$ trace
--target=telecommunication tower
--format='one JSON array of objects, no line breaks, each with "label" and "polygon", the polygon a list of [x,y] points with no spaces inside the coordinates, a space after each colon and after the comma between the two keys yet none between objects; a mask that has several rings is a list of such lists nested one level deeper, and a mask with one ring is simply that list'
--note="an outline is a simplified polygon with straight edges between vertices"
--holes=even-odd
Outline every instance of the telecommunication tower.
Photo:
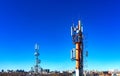
[{"label": "telecommunication tower", "polygon": [[38,74],[40,61],[39,58],[39,45],[37,44],[35,44],[35,54],[34,52],[35,58],[35,63],[36,61],[35,68],[35,74]]},{"label": "telecommunication tower", "polygon": [[82,28],[81,23],[79,19],[78,24],[75,28],[73,24],[73,26],[71,26],[71,32],[72,40],[75,45],[75,48],[72,49],[71,54],[71,59],[76,61],[76,76],[83,76],[83,26]]}]

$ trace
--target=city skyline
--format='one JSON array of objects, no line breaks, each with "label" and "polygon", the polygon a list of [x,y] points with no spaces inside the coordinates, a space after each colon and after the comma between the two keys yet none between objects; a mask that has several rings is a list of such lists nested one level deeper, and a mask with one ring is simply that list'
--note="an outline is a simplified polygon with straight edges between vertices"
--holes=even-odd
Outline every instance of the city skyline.
[{"label": "city skyline", "polygon": [[92,1],[86,0],[57,0],[59,1],[54,0],[48,1],[50,0],[39,0],[41,1],[35,0],[23,0],[17,1],[13,0],[9,1],[10,0],[8,0],[0,1],[0,53],[0,69],[21,69],[28,70],[35,65],[35,62],[34,51],[35,53],[34,46],[37,42],[38,43],[40,47],[39,51],[40,55],[39,57],[41,61],[40,65],[42,68],[54,70],[71,70],[75,69],[75,62],[71,61],[70,56],[70,52],[74,45],[72,42],[72,38],[70,34],[70,28],[73,23],[77,25],[79,19],[83,25],[84,29],[84,34],[86,42],[85,43],[85,50],[88,50],[89,54],[86,63],[88,67],[85,67],[85,69],[91,70],[95,69],[98,70],[119,69],[120,59],[119,51],[120,49],[119,44],[120,46],[120,34],[119,36],[120,30],[119,32],[120,24],[120,7],[119,3],[120,1],[116,0],[97,0],[99,1],[91,0]]}]

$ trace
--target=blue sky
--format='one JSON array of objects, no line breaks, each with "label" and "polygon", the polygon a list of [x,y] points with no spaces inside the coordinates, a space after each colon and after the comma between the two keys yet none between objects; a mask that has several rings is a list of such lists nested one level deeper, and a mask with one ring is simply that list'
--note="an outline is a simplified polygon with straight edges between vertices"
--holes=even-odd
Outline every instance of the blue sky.
[{"label": "blue sky", "polygon": [[85,42],[85,50],[89,50],[89,55],[86,63],[88,67],[85,67],[85,69],[91,70],[95,69],[99,70],[118,69],[120,69],[119,65],[120,63],[120,54],[119,56],[120,50],[120,46],[119,48],[120,42],[120,34],[119,36],[120,30],[119,32],[120,24],[120,9],[119,0],[65,0],[7,0],[1,0],[0,3],[0,69],[21,69],[30,70],[31,67],[34,66],[35,62],[34,51],[34,47],[35,43],[38,43],[40,47],[40,51],[41,67],[46,68],[48,68],[52,70],[64,70],[75,69],[75,62],[71,61],[70,58],[70,51],[74,46],[72,43],[72,39],[70,35],[70,27],[73,23],[77,25],[77,21],[80,19],[82,22],[84,28]]}]

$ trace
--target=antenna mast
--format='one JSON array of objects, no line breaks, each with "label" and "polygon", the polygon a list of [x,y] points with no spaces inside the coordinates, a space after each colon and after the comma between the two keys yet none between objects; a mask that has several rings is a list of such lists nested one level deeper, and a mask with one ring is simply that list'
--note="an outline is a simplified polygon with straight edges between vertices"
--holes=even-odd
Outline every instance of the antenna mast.
[{"label": "antenna mast", "polygon": [[[74,48],[76,49],[72,50],[72,53],[71,51],[72,55],[71,59],[76,61],[76,76],[83,76],[83,26],[82,28],[81,23],[79,19],[78,24],[76,27],[72,26],[71,27],[71,34],[73,43],[77,46]],[[74,56],[74,54],[75,54],[75,55]]]},{"label": "antenna mast", "polygon": [[35,53],[34,53],[36,61],[35,68],[35,74],[38,74],[39,67],[40,61],[38,57],[39,57],[39,45],[37,44],[35,44]]}]

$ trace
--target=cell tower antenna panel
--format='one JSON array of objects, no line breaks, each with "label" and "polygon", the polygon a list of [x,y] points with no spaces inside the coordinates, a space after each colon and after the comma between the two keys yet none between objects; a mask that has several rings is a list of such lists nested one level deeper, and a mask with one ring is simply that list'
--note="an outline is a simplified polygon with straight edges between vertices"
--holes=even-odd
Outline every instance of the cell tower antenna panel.
[{"label": "cell tower antenna panel", "polygon": [[76,60],[75,56],[76,58],[76,55],[75,50],[77,49],[73,48],[71,51],[71,60]]},{"label": "cell tower antenna panel", "polygon": [[36,42],[35,46],[35,50],[39,50],[39,46]]},{"label": "cell tower antenna panel", "polygon": [[83,26],[81,26],[81,32],[83,32]]},{"label": "cell tower antenna panel", "polygon": [[81,30],[81,24],[79,19],[78,24],[78,30]]},{"label": "cell tower antenna panel", "polygon": [[73,26],[71,26],[71,36],[73,36],[73,30],[74,32],[73,27]]}]

